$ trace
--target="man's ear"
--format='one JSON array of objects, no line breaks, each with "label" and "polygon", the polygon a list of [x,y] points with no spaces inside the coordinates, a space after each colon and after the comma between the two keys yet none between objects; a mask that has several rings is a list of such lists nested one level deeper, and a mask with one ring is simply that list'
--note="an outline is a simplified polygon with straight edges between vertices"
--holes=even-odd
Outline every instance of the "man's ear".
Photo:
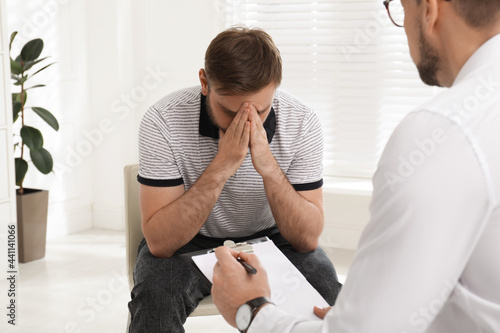
[{"label": "man's ear", "polygon": [[206,77],[206,73],[204,69],[202,67],[199,71],[199,78],[202,90],[202,94],[206,96],[207,96],[208,92],[208,81]]},{"label": "man's ear", "polygon": [[424,16],[422,21],[423,25],[423,31],[430,36],[434,35],[436,32],[437,23],[439,18],[440,10],[440,2],[445,0],[422,0],[422,6],[424,6],[423,11],[423,16]]}]

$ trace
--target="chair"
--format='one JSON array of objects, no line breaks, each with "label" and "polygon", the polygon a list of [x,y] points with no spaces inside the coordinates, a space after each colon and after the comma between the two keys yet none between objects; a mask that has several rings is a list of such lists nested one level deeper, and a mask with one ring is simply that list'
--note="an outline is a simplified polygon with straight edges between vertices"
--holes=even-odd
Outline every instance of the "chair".
[{"label": "chair", "polygon": [[[141,222],[141,217],[139,201],[139,184],[137,180],[137,176],[139,168],[138,164],[134,164],[125,166],[124,171],[125,199],[125,211],[126,233],[126,251],[127,269],[130,292],[134,285],[133,276],[133,272],[136,260],[138,247],[143,237]],[[190,316],[198,316],[217,315],[219,313],[212,301],[211,295],[203,299],[195,310]]]}]

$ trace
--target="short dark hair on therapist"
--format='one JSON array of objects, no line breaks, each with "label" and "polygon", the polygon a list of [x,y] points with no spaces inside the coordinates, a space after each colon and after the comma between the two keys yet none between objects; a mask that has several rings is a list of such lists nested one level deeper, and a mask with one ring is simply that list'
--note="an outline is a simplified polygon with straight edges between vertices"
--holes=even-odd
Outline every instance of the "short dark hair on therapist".
[{"label": "short dark hair on therapist", "polygon": [[471,27],[476,28],[484,28],[488,27],[500,19],[500,0],[452,0],[451,2],[457,12]]},{"label": "short dark hair on therapist", "polygon": [[282,62],[280,54],[270,35],[260,29],[241,26],[235,26],[220,33],[212,40],[205,54],[205,70],[208,83],[217,85],[217,93],[232,95],[254,93],[274,82],[277,88],[281,83],[282,77]]},{"label": "short dark hair on therapist", "polygon": [[[466,22],[471,27],[480,29],[488,27],[500,19],[500,0],[446,0],[451,2],[457,12]],[[419,6],[423,0],[416,0]]]}]

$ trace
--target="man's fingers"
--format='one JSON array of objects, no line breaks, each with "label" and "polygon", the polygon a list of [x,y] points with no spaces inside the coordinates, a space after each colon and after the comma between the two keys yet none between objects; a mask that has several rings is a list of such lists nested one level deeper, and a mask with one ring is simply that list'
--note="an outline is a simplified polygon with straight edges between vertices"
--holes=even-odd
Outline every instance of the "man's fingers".
[{"label": "man's fingers", "polygon": [[264,129],[262,120],[254,106],[253,108],[250,112],[249,119],[251,123],[251,131],[250,140],[253,141],[258,137],[265,134],[265,129]]},{"label": "man's fingers", "polygon": [[241,106],[233,120],[234,123],[235,121],[238,127],[243,120],[243,124],[248,118],[248,113],[249,115],[248,108],[248,103],[244,102]]},{"label": "man's fingers", "polygon": [[243,102],[238,111],[238,113],[244,110],[249,108],[250,106],[251,105],[247,102]]},{"label": "man's fingers", "polygon": [[235,251],[235,250],[225,246],[221,246],[215,249],[215,254],[218,261],[218,264],[223,265],[235,265],[233,264],[241,265],[236,260],[238,257],[257,269],[258,271],[263,270],[263,266],[261,265],[260,261],[256,255],[247,253],[242,251],[240,252]]},{"label": "man's fingers", "polygon": [[250,115],[249,117],[251,121],[256,123],[256,125],[260,125],[263,126],[262,120],[258,112],[254,105],[250,105]]},{"label": "man's fingers", "polygon": [[315,315],[320,318],[323,319],[324,319],[326,315],[331,308],[331,307],[322,308],[320,307],[315,306],[313,310]]},{"label": "man's fingers", "polygon": [[238,257],[238,252],[226,246],[221,246],[215,249],[215,254],[218,261],[222,264],[233,261],[236,262],[236,258]]},{"label": "man's fingers", "polygon": [[[248,103],[243,103],[243,104],[238,111],[236,115],[233,119],[231,123],[227,129],[226,132],[230,133],[233,131],[237,131],[237,130],[242,118],[246,115],[245,114],[244,110],[248,108],[247,107],[242,107]],[[248,113],[246,116],[247,120],[248,118]]]},{"label": "man's fingers", "polygon": [[[249,134],[250,129],[247,124],[249,119],[249,112],[250,112],[248,108],[240,108],[240,109],[228,128],[226,132],[227,135],[230,135],[241,144],[248,145],[248,141],[250,137]],[[243,104],[248,106],[247,102]],[[248,134],[247,132],[248,129]]]},{"label": "man's fingers", "polygon": [[255,254],[250,254],[242,251],[237,255],[246,262],[254,267],[258,270],[260,269],[258,268],[262,268],[262,266],[259,259]]},{"label": "man's fingers", "polygon": [[[238,252],[239,257],[244,260],[250,263],[252,255],[248,253],[241,251],[242,252]],[[255,256],[254,254],[253,256]]]},{"label": "man's fingers", "polygon": [[215,249],[215,253],[217,260],[217,262],[214,268],[214,278],[215,280],[215,275],[218,270],[229,270],[233,272],[238,272],[239,269],[243,274],[244,270],[242,265],[236,260],[239,256],[238,252],[226,246],[221,246]]},{"label": "man's fingers", "polygon": [[237,121],[236,133],[242,133],[241,135],[243,136],[247,121],[248,121],[248,116],[249,114],[248,109],[246,109],[242,111],[239,111],[237,116],[239,116],[239,118],[234,117],[236,118],[232,121]]},{"label": "man's fingers", "polygon": [[248,121],[246,121],[244,127],[245,125],[243,134],[241,138],[241,144],[244,145],[249,145],[250,136],[251,128],[251,123]]}]

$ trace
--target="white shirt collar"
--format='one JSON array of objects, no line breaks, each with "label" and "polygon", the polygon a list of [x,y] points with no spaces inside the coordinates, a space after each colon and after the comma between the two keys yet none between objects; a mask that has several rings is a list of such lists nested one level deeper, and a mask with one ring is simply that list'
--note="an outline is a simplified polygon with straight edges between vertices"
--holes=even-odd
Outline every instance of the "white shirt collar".
[{"label": "white shirt collar", "polygon": [[499,60],[500,48],[500,33],[491,38],[478,48],[462,67],[453,84],[455,85],[481,67],[487,65],[492,62]]}]

